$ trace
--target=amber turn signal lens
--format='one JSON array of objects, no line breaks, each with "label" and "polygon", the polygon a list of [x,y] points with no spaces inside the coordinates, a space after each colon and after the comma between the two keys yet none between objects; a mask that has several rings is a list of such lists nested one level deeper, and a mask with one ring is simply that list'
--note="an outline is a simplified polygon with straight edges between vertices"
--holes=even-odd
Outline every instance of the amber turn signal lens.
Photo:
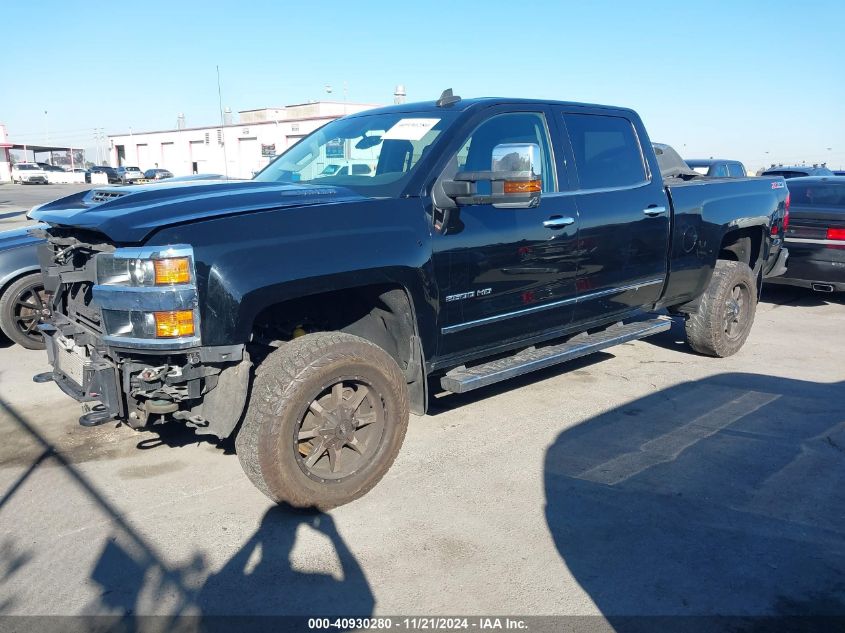
[{"label": "amber turn signal lens", "polygon": [[156,337],[167,338],[190,336],[194,334],[194,323],[193,312],[189,310],[181,311],[166,311],[154,313]]},{"label": "amber turn signal lens", "polygon": [[184,257],[173,258],[154,260],[155,278],[155,285],[161,285],[182,284],[190,282],[190,273],[189,258]]},{"label": "amber turn signal lens", "polygon": [[541,193],[542,181],[538,179],[534,180],[522,181],[504,181],[504,194],[536,193]]}]

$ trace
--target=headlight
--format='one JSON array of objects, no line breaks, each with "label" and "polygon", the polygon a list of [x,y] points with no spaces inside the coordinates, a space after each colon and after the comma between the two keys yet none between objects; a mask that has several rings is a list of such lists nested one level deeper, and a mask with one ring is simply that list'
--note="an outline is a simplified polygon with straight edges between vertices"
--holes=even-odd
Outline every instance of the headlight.
[{"label": "headlight", "polygon": [[154,273],[154,281],[156,285],[173,285],[190,283],[191,279],[190,267],[190,259],[186,257],[162,259],[153,261]]},{"label": "headlight", "polygon": [[153,259],[149,258],[132,258],[123,256],[120,249],[114,253],[97,255],[97,282],[101,285],[155,286],[188,284],[192,282],[192,262],[190,256],[166,257],[167,251],[162,252],[163,257]]},{"label": "headlight", "polygon": [[200,341],[198,299],[192,247],[184,245],[158,247],[120,248],[111,253],[100,253],[96,260],[96,284],[93,289],[93,299],[102,311],[105,341],[130,347],[176,349],[198,345]]},{"label": "headlight", "polygon": [[196,326],[196,318],[193,310],[175,310],[148,312],[134,311],[127,311],[104,309],[102,312],[106,331],[109,336],[119,338],[146,339],[168,339],[190,337],[194,337]]},{"label": "headlight", "polygon": [[194,312],[191,310],[180,310],[178,311],[162,311],[153,313],[155,324],[157,338],[173,338],[189,336],[193,336],[194,332]]}]

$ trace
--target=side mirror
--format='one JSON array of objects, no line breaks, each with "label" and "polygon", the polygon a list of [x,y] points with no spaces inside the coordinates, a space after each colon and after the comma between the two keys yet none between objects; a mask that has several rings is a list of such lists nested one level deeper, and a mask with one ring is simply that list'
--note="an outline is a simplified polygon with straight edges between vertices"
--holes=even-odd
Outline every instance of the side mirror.
[{"label": "side mirror", "polygon": [[493,172],[523,172],[527,175],[533,174],[539,177],[541,168],[540,150],[539,145],[531,143],[506,143],[495,146],[492,152],[491,168]]},{"label": "side mirror", "polygon": [[[531,208],[539,205],[542,188],[541,161],[539,145],[530,143],[506,143],[495,146],[491,155],[491,167],[490,171],[458,172],[452,180],[443,183],[444,192],[460,206],[468,205],[489,204],[497,208]],[[490,194],[480,194],[478,190],[478,182],[489,182]]]}]

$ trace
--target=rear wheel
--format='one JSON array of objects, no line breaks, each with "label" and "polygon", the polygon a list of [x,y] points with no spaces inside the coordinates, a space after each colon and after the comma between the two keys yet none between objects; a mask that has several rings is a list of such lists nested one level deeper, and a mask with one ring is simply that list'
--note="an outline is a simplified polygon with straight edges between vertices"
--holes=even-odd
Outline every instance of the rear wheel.
[{"label": "rear wheel", "polygon": [[748,265],[742,262],[723,260],[717,260],[712,279],[702,298],[697,312],[690,315],[686,322],[687,341],[694,350],[702,354],[720,357],[732,356],[742,347],[750,332],[754,319],[758,294],[754,276]]},{"label": "rear wheel", "polygon": [[394,460],[405,436],[409,415],[408,393],[405,378],[397,363],[384,350],[364,339],[344,333],[329,332],[306,335],[287,343],[269,355],[257,370],[245,419],[236,440],[236,448],[242,467],[253,483],[272,500],[296,506],[326,509],[347,503],[365,494],[382,478]]},{"label": "rear wheel", "polygon": [[43,281],[40,273],[33,273],[20,278],[9,286],[0,298],[0,328],[7,337],[14,342],[28,349],[44,349],[45,345],[41,334],[37,327],[40,322],[46,306],[45,301]]}]

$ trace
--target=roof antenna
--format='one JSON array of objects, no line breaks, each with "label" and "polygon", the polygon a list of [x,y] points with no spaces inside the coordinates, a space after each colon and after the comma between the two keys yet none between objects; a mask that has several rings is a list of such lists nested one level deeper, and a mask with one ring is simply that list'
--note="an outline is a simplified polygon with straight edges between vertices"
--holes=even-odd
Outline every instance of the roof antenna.
[{"label": "roof antenna", "polygon": [[222,96],[220,78],[219,65],[216,66],[217,78],[218,98],[218,102],[220,114],[222,147],[223,149],[224,167],[224,171],[227,181],[228,179],[228,165],[226,153],[225,134],[223,130],[225,126],[225,120],[222,102]]},{"label": "roof antenna", "polygon": [[460,96],[453,95],[453,90],[450,88],[443,91],[439,99],[437,100],[436,105],[438,107],[447,107],[453,105],[461,100]]}]

